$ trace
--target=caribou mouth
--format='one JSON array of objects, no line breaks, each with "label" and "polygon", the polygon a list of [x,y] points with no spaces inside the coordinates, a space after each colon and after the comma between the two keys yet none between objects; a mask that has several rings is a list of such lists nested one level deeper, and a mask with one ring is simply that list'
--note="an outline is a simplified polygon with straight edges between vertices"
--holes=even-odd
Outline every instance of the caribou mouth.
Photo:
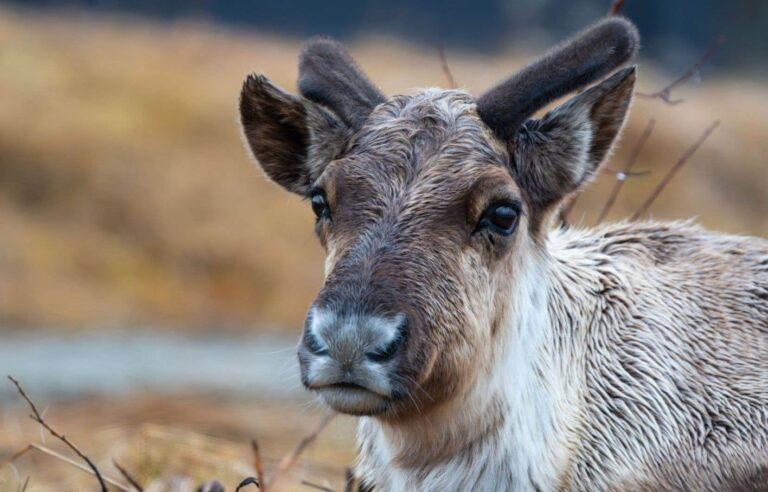
[{"label": "caribou mouth", "polygon": [[347,382],[339,382],[341,383],[336,383],[328,386],[332,388],[345,389],[358,389],[360,390],[371,391],[366,388],[365,387],[355,383]]},{"label": "caribou mouth", "polygon": [[315,390],[321,397],[325,403],[338,412],[359,416],[366,416],[379,414],[384,412],[389,408],[391,401],[388,397],[383,396],[355,383],[342,382],[315,388]]}]

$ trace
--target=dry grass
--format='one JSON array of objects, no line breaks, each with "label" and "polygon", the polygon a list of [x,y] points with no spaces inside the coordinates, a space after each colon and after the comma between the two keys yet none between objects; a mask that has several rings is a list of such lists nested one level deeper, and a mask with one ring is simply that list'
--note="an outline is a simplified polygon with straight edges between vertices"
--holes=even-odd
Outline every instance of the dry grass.
[{"label": "dry grass", "polygon": [[[306,205],[266,182],[242,151],[234,104],[244,75],[251,70],[264,72],[283,87],[294,87],[299,41],[225,30],[202,24],[157,25],[128,18],[85,18],[72,13],[32,14],[1,8],[0,17],[0,321],[9,324],[75,327],[148,323],[189,328],[212,326],[297,326],[321,280],[322,253],[311,233],[311,213]],[[714,118],[723,124],[653,206],[652,213],[665,218],[699,217],[706,226],[735,232],[768,235],[768,173],[763,156],[768,155],[768,94],[764,86],[739,80],[707,81],[701,87],[676,90],[687,102],[671,108],[654,100],[637,100],[623,144],[611,165],[619,169],[650,116],[659,122],[635,169],[652,169],[653,176],[636,178],[625,187],[609,219],[631,215],[671,164]],[[447,85],[436,49],[401,44],[391,40],[371,39],[353,45],[351,49],[387,93],[428,85]],[[521,56],[507,53],[485,58],[449,52],[450,69],[458,84],[478,92],[521,63]],[[580,201],[571,217],[589,224],[595,221],[612,185],[612,176],[606,174]],[[665,85],[662,78],[653,78],[644,64],[639,87],[649,93]]]},{"label": "dry grass", "polygon": [[[182,395],[137,395],[126,399],[87,399],[82,401],[53,403],[46,412],[45,419],[77,443],[80,448],[92,458],[104,475],[125,484],[112,460],[129,470],[146,491],[192,492],[198,484],[216,477],[230,492],[246,476],[255,475],[249,437],[258,437],[267,472],[275,469],[279,461],[321,419],[322,411],[309,410],[297,402],[241,402]],[[283,474],[272,491],[313,490],[300,485],[303,479],[342,490],[345,469],[354,459],[354,419],[339,416],[299,458],[297,463]],[[31,451],[16,459],[13,466],[0,466],[0,492],[16,491],[19,484],[30,476],[30,490],[41,491],[80,490],[96,490],[98,484],[94,477],[46,454]],[[0,426],[0,462],[31,441],[41,442],[38,426],[27,418],[28,408],[19,404],[4,409]],[[76,456],[47,435],[44,445],[76,460]]]}]

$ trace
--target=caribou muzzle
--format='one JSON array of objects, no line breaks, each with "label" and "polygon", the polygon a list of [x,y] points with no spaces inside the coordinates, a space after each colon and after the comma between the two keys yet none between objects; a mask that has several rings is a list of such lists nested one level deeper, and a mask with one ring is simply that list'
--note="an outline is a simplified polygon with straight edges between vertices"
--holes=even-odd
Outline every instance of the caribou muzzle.
[{"label": "caribou muzzle", "polygon": [[343,313],[316,305],[311,310],[305,324],[304,333],[299,346],[299,357],[303,382],[306,387],[319,393],[326,403],[337,411],[357,415],[371,415],[385,412],[396,397],[392,382],[398,358],[402,354],[407,334],[407,317],[402,313],[391,316],[370,314],[354,310],[350,313]]}]

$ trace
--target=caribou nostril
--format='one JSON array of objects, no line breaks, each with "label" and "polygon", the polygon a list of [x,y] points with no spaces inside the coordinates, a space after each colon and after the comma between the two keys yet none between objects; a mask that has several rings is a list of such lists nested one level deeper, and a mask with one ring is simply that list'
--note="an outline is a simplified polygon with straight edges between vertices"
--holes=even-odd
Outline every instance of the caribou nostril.
[{"label": "caribou nostril", "polygon": [[392,359],[397,352],[398,348],[402,345],[405,340],[404,331],[404,326],[401,325],[395,337],[387,344],[370,351],[366,352],[365,357],[372,362],[383,363]]},{"label": "caribou nostril", "polygon": [[304,337],[304,344],[307,349],[315,355],[322,356],[327,356],[329,353],[327,348],[322,345],[315,335],[310,332],[311,331],[306,331]]}]

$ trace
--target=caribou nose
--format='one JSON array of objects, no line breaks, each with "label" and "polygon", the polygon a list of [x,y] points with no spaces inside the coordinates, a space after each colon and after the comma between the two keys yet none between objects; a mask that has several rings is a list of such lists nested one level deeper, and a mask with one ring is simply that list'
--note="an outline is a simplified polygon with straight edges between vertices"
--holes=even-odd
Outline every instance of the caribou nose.
[{"label": "caribou nose", "polygon": [[404,351],[408,334],[406,316],[402,314],[388,315],[361,313],[359,309],[340,312],[332,309],[315,307],[311,310],[306,323],[298,355],[300,363],[302,380],[305,387],[318,393],[328,405],[340,412],[361,415],[379,412],[388,405],[393,393],[393,378],[398,368],[394,363]]},{"label": "caribou nose", "polygon": [[340,315],[324,308],[313,308],[307,320],[301,346],[314,357],[327,357],[336,361],[343,372],[351,372],[357,364],[365,361],[375,364],[385,364],[393,359],[405,343],[407,330],[406,316],[401,313],[393,315],[364,314]]}]

